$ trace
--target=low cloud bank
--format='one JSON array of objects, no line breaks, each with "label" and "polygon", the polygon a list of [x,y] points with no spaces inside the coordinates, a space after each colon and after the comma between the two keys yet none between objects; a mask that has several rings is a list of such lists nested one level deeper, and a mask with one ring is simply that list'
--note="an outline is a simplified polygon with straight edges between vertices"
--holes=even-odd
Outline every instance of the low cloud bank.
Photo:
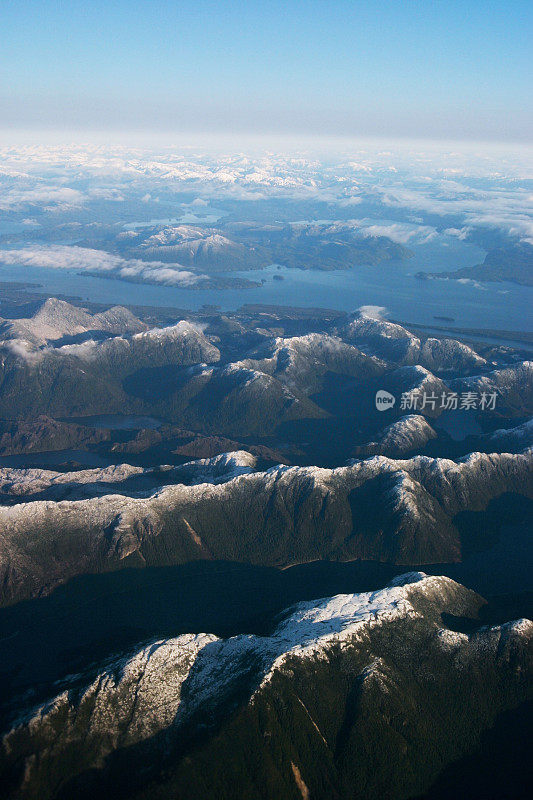
[{"label": "low cloud bank", "polygon": [[144,262],[139,260],[127,259],[102,251],[83,247],[62,245],[33,245],[18,249],[0,250],[0,263],[11,265],[105,273],[127,280],[137,280],[175,286],[191,286],[207,278],[207,276],[187,270],[178,264],[171,265],[160,262]]}]

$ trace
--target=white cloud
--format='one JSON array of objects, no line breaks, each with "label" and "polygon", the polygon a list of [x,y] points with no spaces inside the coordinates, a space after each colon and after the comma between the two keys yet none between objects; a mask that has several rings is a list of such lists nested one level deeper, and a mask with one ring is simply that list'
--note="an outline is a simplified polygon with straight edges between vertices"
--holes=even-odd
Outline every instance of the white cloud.
[{"label": "white cloud", "polygon": [[410,244],[422,244],[434,239],[437,235],[436,230],[429,226],[414,225],[406,223],[368,223],[364,220],[356,222],[363,236],[372,237],[387,237],[397,243],[405,245]]},{"label": "white cloud", "polygon": [[461,229],[452,228],[453,231],[468,228],[495,228],[513,237],[522,238],[533,236],[533,200],[532,195],[521,189],[498,184],[486,189],[469,188],[452,181],[431,182],[426,188],[415,189],[402,185],[376,188],[371,190],[385,206],[415,210],[444,217],[455,216],[460,217],[463,222]]},{"label": "white cloud", "polygon": [[39,359],[39,352],[34,349],[31,344],[23,340],[16,340],[5,340],[1,342],[2,348],[8,351],[14,357],[30,363]]},{"label": "white cloud", "polygon": [[123,202],[125,199],[124,195],[119,189],[112,187],[94,187],[89,190],[89,197],[93,199],[108,201]]},{"label": "white cloud", "polygon": [[457,281],[459,283],[470,286],[476,289],[486,291],[488,288],[477,281],[469,278],[458,278]]},{"label": "white cloud", "polygon": [[84,195],[77,190],[66,187],[39,186],[32,188],[4,188],[0,196],[0,210],[21,211],[34,206],[41,207],[47,210],[54,210],[78,207],[85,201]]},{"label": "white cloud", "polygon": [[[455,232],[471,228],[495,228],[515,237],[528,240],[533,239],[533,197],[525,181],[532,178],[531,151],[524,147],[516,147],[511,150],[487,146],[461,145],[452,150],[441,144],[408,142],[384,145],[378,141],[338,145],[330,151],[326,161],[311,151],[287,153],[254,149],[253,154],[213,152],[202,146],[154,149],[99,145],[21,145],[0,147],[1,177],[0,209],[20,210],[36,207],[57,211],[77,207],[99,198],[119,199],[133,196],[148,202],[182,191],[192,192],[194,207],[225,198],[253,201],[269,197],[312,199],[354,207],[366,202],[375,205],[378,217],[414,215],[423,221],[426,215],[439,215]],[[368,235],[387,235],[401,243],[420,241],[408,228],[395,227],[373,234],[367,224]],[[66,185],[76,179],[87,182],[87,195]]]},{"label": "white cloud", "polygon": [[374,305],[363,305],[357,309],[357,310],[361,316],[372,319],[379,320],[383,319],[387,315],[388,311],[385,307]]},{"label": "white cloud", "polygon": [[140,280],[146,282],[171,285],[192,286],[208,276],[186,270],[177,264],[171,265],[160,262],[146,262],[138,260],[129,260],[103,251],[75,246],[59,245],[34,245],[18,249],[0,250],[0,261],[4,264],[68,270],[80,270],[113,274],[126,280]]},{"label": "white cloud", "polygon": [[442,232],[446,235],[455,237],[461,240],[465,240],[468,236],[472,230],[472,228],[466,226],[461,228],[447,228]]}]

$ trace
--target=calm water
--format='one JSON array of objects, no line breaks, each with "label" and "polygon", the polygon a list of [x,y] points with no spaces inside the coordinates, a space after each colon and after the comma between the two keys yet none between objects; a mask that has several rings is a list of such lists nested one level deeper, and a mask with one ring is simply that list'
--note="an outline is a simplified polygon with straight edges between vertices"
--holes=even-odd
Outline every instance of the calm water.
[{"label": "calm water", "polygon": [[223,310],[234,310],[246,303],[259,303],[308,307],[327,307],[350,312],[364,305],[384,306],[392,318],[420,324],[443,324],[434,318],[441,316],[453,317],[453,326],[533,332],[533,287],[524,287],[508,283],[460,283],[456,281],[420,280],[414,277],[418,271],[445,271],[482,262],[485,253],[475,246],[444,235],[438,241],[412,247],[415,256],[407,261],[330,272],[269,267],[265,270],[236,273],[256,281],[266,280],[264,284],[254,289],[194,290],[176,287],[133,284],[122,281],[88,276],[71,271],[0,265],[0,279],[39,282],[48,293],[73,295],[88,301],[176,307],[182,309],[197,310],[204,304],[218,305]]},{"label": "calm water", "polygon": [[471,435],[475,436],[483,433],[482,429],[476,419],[475,414],[468,410],[454,410],[444,411],[434,422],[434,427],[446,431],[454,441],[462,441]]}]

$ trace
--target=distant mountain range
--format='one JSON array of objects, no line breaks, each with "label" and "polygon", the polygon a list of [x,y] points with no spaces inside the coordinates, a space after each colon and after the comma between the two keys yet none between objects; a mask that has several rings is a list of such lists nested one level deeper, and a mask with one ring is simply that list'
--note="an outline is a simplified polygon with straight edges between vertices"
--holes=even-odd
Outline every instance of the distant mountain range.
[{"label": "distant mountain range", "polygon": [[219,228],[190,225],[159,226],[121,232],[110,237],[86,239],[79,243],[84,247],[99,248],[119,253],[124,257],[149,261],[176,263],[186,267],[210,273],[259,269],[274,263],[287,267],[328,270],[347,269],[365,264],[376,265],[386,261],[407,259],[413,255],[408,249],[385,236],[366,235],[358,226],[347,222],[322,224],[312,223],[263,224],[255,223],[229,223]]}]

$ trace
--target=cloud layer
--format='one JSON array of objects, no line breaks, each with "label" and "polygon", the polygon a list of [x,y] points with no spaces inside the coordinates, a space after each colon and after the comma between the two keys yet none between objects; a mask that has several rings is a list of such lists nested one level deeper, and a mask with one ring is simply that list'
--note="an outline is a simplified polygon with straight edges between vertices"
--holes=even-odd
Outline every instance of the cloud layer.
[{"label": "cloud layer", "polygon": [[205,146],[154,149],[96,145],[45,146],[41,145],[0,146],[0,210],[41,218],[53,225],[63,212],[71,212],[70,219],[102,209],[102,203],[112,203],[115,209],[125,208],[124,220],[133,202],[139,206],[172,204],[174,211],[180,192],[189,195],[188,211],[200,211],[221,200],[260,201],[266,198],[313,200],[350,210],[366,235],[386,235],[401,243],[416,243],[430,238],[435,227],[450,229],[450,233],[464,238],[479,230],[492,230],[520,240],[533,241],[533,150],[518,146],[511,151],[493,146],[461,146],[456,149],[434,144],[368,142],[338,145],[325,153],[302,149],[291,152],[256,147],[245,153],[225,152]]},{"label": "cloud layer", "polygon": [[192,286],[207,277],[187,270],[178,265],[171,265],[160,262],[145,262],[138,260],[130,260],[102,251],[83,247],[62,245],[33,245],[19,249],[0,250],[0,263],[10,265],[84,271],[108,274],[127,280],[134,280],[176,286]]}]

